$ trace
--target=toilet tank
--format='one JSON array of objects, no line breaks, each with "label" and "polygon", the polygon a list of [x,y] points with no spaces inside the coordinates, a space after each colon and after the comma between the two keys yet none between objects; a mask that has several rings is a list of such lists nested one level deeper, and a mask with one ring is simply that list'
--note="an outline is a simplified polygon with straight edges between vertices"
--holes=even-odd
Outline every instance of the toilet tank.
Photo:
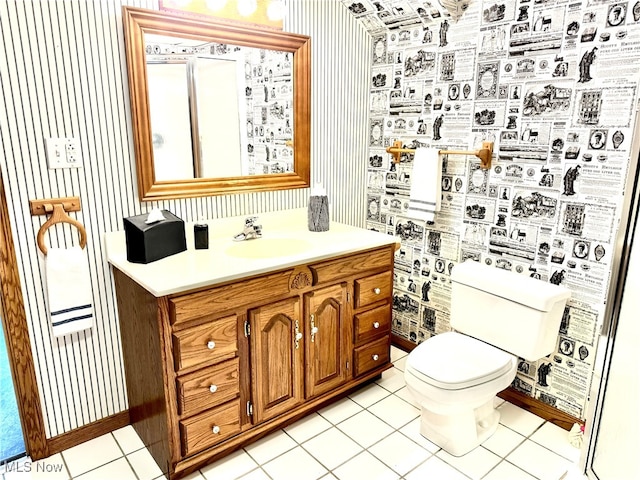
[{"label": "toilet tank", "polygon": [[566,302],[571,295],[567,288],[470,260],[453,267],[451,275],[452,293],[450,325],[453,329],[493,345],[528,360],[534,361],[546,356],[554,351]]}]

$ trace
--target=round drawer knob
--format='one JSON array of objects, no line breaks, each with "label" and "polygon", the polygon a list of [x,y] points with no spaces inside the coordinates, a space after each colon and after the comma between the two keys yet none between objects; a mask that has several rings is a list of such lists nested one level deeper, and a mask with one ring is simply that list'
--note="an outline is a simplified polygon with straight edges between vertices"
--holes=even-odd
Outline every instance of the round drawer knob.
[{"label": "round drawer knob", "polygon": [[302,339],[303,338],[303,334],[299,332],[295,334],[295,340],[298,341]]},{"label": "round drawer knob", "polygon": [[207,344],[207,348],[211,350],[213,350],[214,349],[216,344],[215,343],[214,341],[208,341]]},{"label": "round drawer knob", "polygon": [[215,393],[218,389],[217,385],[213,384],[209,387],[209,389],[211,393]]},{"label": "round drawer knob", "polygon": [[380,325],[379,322],[374,322],[373,325],[374,328],[377,329],[381,326]]},{"label": "round drawer knob", "polygon": [[378,354],[374,354],[373,356],[372,354],[372,358],[375,362],[376,361],[379,359],[379,355]]},{"label": "round drawer knob", "polygon": [[373,291],[376,295],[379,295],[381,293],[381,289],[379,288],[374,288]]},{"label": "round drawer knob", "polygon": [[220,432],[220,427],[216,425],[212,429],[213,434],[219,434]]},{"label": "round drawer knob", "polygon": [[313,327],[311,330],[311,334],[313,335],[317,334],[318,330],[318,327]]}]

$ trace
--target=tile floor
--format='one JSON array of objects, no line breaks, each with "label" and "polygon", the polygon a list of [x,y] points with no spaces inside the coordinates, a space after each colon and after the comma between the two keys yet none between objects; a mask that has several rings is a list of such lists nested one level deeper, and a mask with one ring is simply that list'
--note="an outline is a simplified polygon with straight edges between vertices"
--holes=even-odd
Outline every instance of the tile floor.
[{"label": "tile floor", "polygon": [[[419,411],[404,384],[403,371],[407,353],[392,347],[394,367],[383,374],[382,378],[347,397],[189,476],[189,480],[222,480],[231,479],[254,480],[360,480],[428,479],[441,480],[572,480],[585,479],[575,466],[580,452],[569,444],[566,431],[516,406],[495,398],[502,417],[497,432],[482,445],[463,457],[453,457],[419,435]],[[0,479],[5,480],[23,479],[68,480],[154,480],[165,478],[132,428],[128,426],[32,464],[27,458],[0,467]]]}]

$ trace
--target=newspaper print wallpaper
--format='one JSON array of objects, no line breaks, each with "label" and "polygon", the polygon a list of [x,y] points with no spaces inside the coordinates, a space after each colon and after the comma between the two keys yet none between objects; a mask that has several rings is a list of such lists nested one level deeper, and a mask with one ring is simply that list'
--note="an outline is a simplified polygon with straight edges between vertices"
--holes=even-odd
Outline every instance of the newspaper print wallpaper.
[{"label": "newspaper print wallpaper", "polygon": [[[450,271],[455,264],[468,258],[571,288],[572,298],[562,320],[556,351],[535,363],[521,360],[514,388],[579,418],[583,418],[593,373],[597,333],[602,322],[612,269],[612,254],[620,218],[630,154],[640,75],[640,1],[471,0],[457,23],[433,2],[411,0],[341,1],[362,23],[373,37],[369,135],[367,227],[399,236],[402,245],[396,255],[393,318],[393,333],[416,343],[449,329]],[[443,155],[442,208],[431,226],[406,215],[410,185],[424,180],[412,177],[412,155],[404,155],[397,166],[384,149],[398,139],[407,147],[430,146],[453,149],[478,149],[483,140],[495,141],[493,168],[482,171],[475,156]]]}]

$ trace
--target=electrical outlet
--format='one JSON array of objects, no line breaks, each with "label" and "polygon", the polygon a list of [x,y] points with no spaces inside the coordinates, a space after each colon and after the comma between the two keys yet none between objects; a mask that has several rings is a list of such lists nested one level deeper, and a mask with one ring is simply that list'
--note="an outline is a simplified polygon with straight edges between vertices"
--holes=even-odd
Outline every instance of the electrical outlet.
[{"label": "electrical outlet", "polygon": [[78,140],[73,138],[45,138],[45,147],[47,160],[49,169],[68,168],[76,168],[81,167],[81,160],[79,144]]},{"label": "electrical outlet", "polygon": [[80,167],[80,155],[78,142],[72,138],[68,138],[65,145],[66,149],[66,158],[67,164],[73,167]]}]

